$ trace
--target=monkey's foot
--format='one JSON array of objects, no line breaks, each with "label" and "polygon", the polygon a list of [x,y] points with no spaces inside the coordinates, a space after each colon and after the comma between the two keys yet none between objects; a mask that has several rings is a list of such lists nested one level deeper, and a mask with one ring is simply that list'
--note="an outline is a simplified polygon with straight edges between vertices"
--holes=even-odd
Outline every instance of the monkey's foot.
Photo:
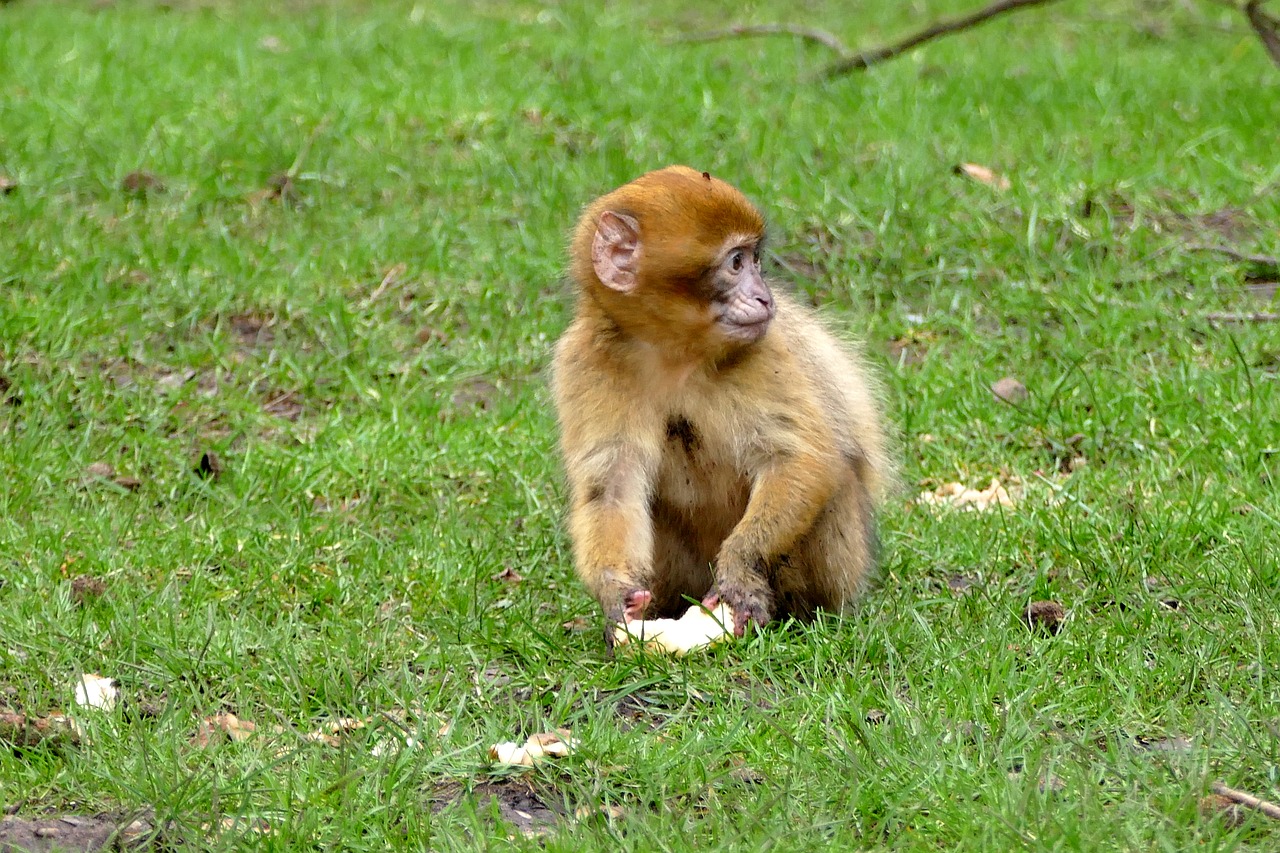
[{"label": "monkey's foot", "polygon": [[615,648],[626,645],[679,656],[733,636],[734,615],[727,605],[721,604],[712,611],[696,605],[692,607],[679,619],[638,619],[616,624],[613,629],[613,640]]}]

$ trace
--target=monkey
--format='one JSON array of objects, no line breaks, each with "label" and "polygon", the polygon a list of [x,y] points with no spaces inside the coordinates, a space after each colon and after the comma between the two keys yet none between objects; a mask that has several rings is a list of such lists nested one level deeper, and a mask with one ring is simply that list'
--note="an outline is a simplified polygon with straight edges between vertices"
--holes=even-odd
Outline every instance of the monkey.
[{"label": "monkey", "polygon": [[761,264],[766,225],[759,209],[732,184],[685,166],[670,166],[641,176],[588,204],[573,232],[569,248],[569,275],[576,287],[575,316],[554,347],[550,381],[569,496],[567,525],[576,572],[604,610],[606,644],[613,649],[613,627],[639,618],[675,616],[691,601],[730,607],[735,635],[787,616],[809,621],[820,611],[845,612],[869,582],[879,554],[875,510],[893,476],[877,386],[857,349],[836,339],[814,314],[764,281]]}]

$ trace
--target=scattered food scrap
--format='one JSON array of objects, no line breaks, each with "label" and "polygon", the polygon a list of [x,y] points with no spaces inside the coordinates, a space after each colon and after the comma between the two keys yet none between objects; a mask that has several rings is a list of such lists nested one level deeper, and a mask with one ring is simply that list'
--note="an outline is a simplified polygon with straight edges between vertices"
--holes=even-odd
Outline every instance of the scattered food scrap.
[{"label": "scattered food scrap", "polygon": [[996,478],[992,478],[990,484],[983,490],[970,488],[959,482],[947,482],[932,491],[922,492],[916,502],[922,505],[963,509],[967,511],[985,512],[1000,507],[1012,509],[1016,504],[1008,489]]},{"label": "scattered food scrap", "polygon": [[531,766],[547,758],[555,758],[567,756],[577,745],[568,729],[559,729],[554,732],[539,733],[530,736],[522,746],[513,742],[502,742],[490,747],[489,758],[501,764]]},{"label": "scattered food scrap", "polygon": [[728,606],[721,603],[714,611],[708,611],[700,606],[694,606],[678,619],[636,620],[614,626],[614,636],[615,647],[636,643],[643,649],[681,656],[695,649],[707,646],[731,636],[733,632],[734,618]]},{"label": "scattered food scrap", "polygon": [[327,746],[336,747],[341,746],[343,736],[364,729],[370,724],[371,720],[367,718],[339,718],[330,722],[318,729],[304,735],[304,739],[311,742],[321,743]]},{"label": "scattered food scrap", "polygon": [[94,708],[109,711],[115,707],[119,694],[118,688],[114,679],[103,677],[97,674],[90,673],[81,675],[75,686],[75,705],[86,708]]},{"label": "scattered food scrap", "polygon": [[1004,191],[1011,188],[1011,183],[1008,178],[983,165],[971,163],[961,163],[954,167],[955,174],[964,176],[970,179],[987,185],[999,190]]}]

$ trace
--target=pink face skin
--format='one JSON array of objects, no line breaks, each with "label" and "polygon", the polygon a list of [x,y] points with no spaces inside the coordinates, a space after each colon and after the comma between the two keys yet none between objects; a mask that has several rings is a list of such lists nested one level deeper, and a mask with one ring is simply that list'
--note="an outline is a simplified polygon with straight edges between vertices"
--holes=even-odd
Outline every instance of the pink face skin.
[{"label": "pink face skin", "polygon": [[769,289],[762,278],[758,242],[735,242],[726,253],[713,275],[716,294],[711,305],[718,326],[729,339],[746,344],[754,343],[764,336],[776,312],[776,305]]}]

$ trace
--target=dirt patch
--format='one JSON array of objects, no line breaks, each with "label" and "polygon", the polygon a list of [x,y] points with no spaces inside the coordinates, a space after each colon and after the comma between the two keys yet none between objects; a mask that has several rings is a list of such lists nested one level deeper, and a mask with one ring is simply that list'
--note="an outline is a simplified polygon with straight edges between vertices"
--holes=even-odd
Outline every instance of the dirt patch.
[{"label": "dirt patch", "polygon": [[497,386],[485,378],[475,377],[460,382],[452,393],[450,401],[454,409],[459,410],[486,411],[492,408],[498,392]]},{"label": "dirt patch", "polygon": [[529,837],[547,834],[560,825],[566,819],[563,811],[553,807],[542,800],[529,782],[520,777],[478,784],[467,797],[474,802],[477,812],[482,814],[496,807],[498,814],[502,820],[512,825],[523,835]]},{"label": "dirt patch", "polygon": [[0,817],[0,853],[43,853],[47,851],[94,851],[106,849],[141,849],[148,840],[155,835],[151,820],[128,815],[103,814],[94,816],[66,815],[35,819],[10,816]]},{"label": "dirt patch", "polygon": [[270,348],[275,344],[277,319],[272,313],[249,312],[230,316],[227,320],[228,327],[242,350],[251,351]]},{"label": "dirt patch", "polygon": [[1190,213],[1170,208],[1186,201],[1170,197],[1157,199],[1156,205],[1169,205],[1163,209],[1159,206],[1139,208],[1125,198],[1113,195],[1102,199],[1087,198],[1081,203],[1080,213],[1083,218],[1090,218],[1101,210],[1109,211],[1115,222],[1132,231],[1141,225],[1158,233],[1167,233],[1189,242],[1204,242],[1215,239],[1234,244],[1245,244],[1259,233],[1259,224],[1249,212],[1239,207],[1229,206],[1206,212]]}]

